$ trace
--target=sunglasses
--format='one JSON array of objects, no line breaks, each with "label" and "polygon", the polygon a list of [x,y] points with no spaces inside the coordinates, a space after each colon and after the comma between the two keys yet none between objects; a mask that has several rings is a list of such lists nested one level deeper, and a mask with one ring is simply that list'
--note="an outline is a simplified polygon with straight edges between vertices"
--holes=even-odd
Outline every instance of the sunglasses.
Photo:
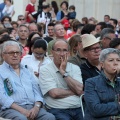
[{"label": "sunglasses", "polygon": [[26,20],[24,18],[22,19],[18,19],[21,21],[22,20]]}]

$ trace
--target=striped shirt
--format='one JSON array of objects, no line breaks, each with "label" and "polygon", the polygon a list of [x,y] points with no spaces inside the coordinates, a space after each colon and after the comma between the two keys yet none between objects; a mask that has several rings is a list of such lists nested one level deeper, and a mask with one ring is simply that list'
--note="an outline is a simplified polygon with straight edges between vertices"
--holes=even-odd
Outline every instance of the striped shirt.
[{"label": "striped shirt", "polygon": [[[21,65],[20,66],[20,75],[18,76],[17,74],[11,66],[5,62],[4,61],[2,65],[0,65],[0,101],[1,109],[11,108],[9,107],[11,106],[13,102],[19,105],[32,104],[33,104],[37,101],[39,101],[43,102],[43,98],[41,97],[41,93],[38,85],[32,73],[30,73],[30,71],[26,68]],[[9,96],[6,91],[5,88],[4,81],[5,79],[9,79],[9,80],[12,85],[13,90],[13,94]]]}]

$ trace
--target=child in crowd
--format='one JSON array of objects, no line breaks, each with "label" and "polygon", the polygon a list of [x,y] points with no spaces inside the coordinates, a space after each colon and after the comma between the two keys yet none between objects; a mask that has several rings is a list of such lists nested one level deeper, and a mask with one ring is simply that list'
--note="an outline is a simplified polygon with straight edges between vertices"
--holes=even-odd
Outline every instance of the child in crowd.
[{"label": "child in crowd", "polygon": [[68,19],[75,19],[76,17],[76,13],[74,4],[73,6],[72,4],[69,8]]}]

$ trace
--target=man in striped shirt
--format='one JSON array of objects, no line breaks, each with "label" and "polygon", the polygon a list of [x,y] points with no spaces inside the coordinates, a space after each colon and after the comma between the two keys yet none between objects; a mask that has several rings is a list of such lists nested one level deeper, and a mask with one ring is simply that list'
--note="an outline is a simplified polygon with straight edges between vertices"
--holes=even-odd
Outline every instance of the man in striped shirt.
[{"label": "man in striped shirt", "polygon": [[2,65],[0,65],[0,108],[0,117],[6,118],[14,120],[55,120],[55,118],[51,113],[45,112],[47,111],[42,108],[43,101],[43,97],[42,99],[41,94],[38,84],[36,82],[35,78],[31,72],[24,66],[23,67],[20,63],[20,60],[22,53],[21,47],[18,45],[20,44],[15,41],[8,41],[3,44],[2,54],[4,61]]}]

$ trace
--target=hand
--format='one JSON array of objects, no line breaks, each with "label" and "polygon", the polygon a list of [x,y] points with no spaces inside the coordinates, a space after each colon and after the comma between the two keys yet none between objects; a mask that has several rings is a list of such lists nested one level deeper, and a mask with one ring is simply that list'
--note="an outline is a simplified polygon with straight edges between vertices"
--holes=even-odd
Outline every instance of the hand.
[{"label": "hand", "polygon": [[35,76],[38,77],[39,77],[39,73],[38,72],[34,72]]},{"label": "hand", "polygon": [[28,110],[23,108],[24,109],[20,112],[28,118],[30,115],[29,111]]},{"label": "hand", "polygon": [[30,115],[29,116],[28,118],[31,120],[34,120],[36,116],[37,116],[40,109],[36,106],[33,107],[33,108],[29,110]]},{"label": "hand", "polygon": [[67,53],[62,57],[61,58],[61,64],[59,69],[61,74],[63,75],[65,73],[67,62],[68,57]]}]

